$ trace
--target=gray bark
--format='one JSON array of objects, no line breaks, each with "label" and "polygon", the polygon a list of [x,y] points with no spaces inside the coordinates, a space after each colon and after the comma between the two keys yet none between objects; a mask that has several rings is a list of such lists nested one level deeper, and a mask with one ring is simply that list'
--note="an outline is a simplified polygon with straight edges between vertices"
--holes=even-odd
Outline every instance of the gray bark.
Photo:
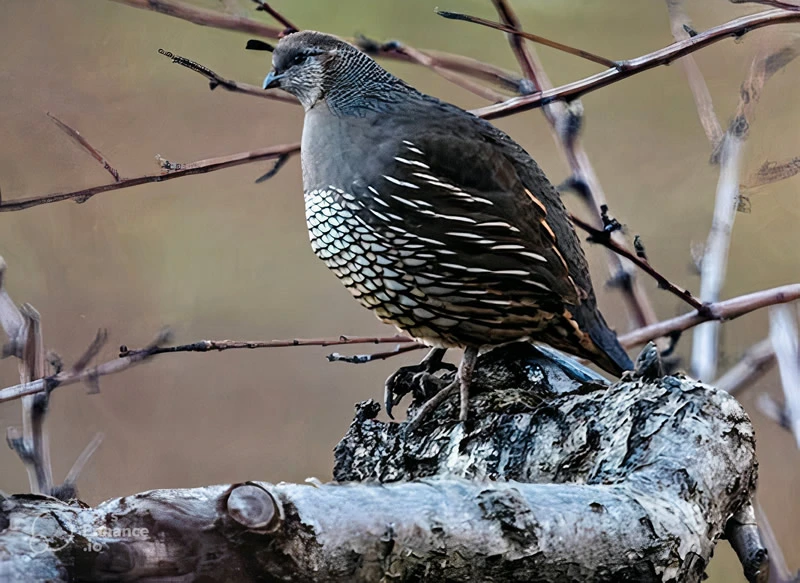
[{"label": "gray bark", "polygon": [[363,402],[347,434],[336,449],[335,483],[311,485],[253,483],[149,492],[107,501],[96,507],[34,495],[13,496],[0,501],[0,580],[303,581],[700,581],[717,541],[727,534],[742,560],[749,580],[763,580],[766,559],[748,502],[757,482],[753,429],[742,407],[730,395],[682,376],[659,377],[657,359],[643,358],[637,372],[608,387],[577,368],[555,364],[527,345],[513,345],[484,355],[479,362],[468,423],[457,424],[457,402],[448,402],[414,432],[405,431],[405,425],[376,421],[377,405]]}]

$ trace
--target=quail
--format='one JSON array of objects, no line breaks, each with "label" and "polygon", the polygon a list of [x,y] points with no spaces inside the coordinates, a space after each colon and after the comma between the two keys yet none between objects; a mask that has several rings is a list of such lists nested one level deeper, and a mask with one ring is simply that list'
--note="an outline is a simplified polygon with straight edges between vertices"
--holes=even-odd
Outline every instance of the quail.
[{"label": "quail", "polygon": [[[279,88],[297,97],[305,111],[301,156],[307,226],[313,250],[361,304],[374,312],[377,317],[432,348],[419,370],[438,366],[446,348],[465,349],[455,381],[439,395],[460,391],[460,420],[466,420],[471,375],[480,349],[518,341],[542,343],[589,360],[616,376],[633,365],[598,309],[584,253],[560,196],[531,156],[507,135],[483,119],[419,91],[386,71],[365,53],[335,37],[307,30],[284,36],[274,49],[271,70],[264,81],[264,88]],[[387,410],[391,407],[391,393],[386,398]]]}]

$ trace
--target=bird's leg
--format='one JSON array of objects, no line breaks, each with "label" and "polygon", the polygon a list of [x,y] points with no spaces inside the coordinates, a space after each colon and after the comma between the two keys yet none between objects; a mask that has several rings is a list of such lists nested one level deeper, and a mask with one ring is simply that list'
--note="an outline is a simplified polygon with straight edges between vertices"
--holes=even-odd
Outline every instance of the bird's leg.
[{"label": "bird's leg", "polygon": [[[393,407],[398,404],[401,398],[410,391],[419,387],[424,393],[427,389],[426,384],[439,370],[454,370],[454,366],[448,363],[443,363],[442,360],[446,352],[446,348],[432,348],[419,364],[402,367],[390,376],[385,383],[384,398],[385,409],[389,417],[393,418],[392,411]],[[410,382],[404,382],[404,377],[411,375]]]},{"label": "bird's leg", "polygon": [[467,347],[461,361],[456,379],[427,401],[418,411],[414,418],[407,422],[407,431],[413,431],[443,402],[459,388],[460,395],[459,422],[467,419],[469,390],[475,365],[480,350],[476,347]]},{"label": "bird's leg", "polygon": [[479,349],[476,347],[466,347],[459,367],[458,378],[460,390],[460,404],[459,421],[463,422],[467,420],[468,412],[469,391],[472,379],[474,368],[477,360]]}]

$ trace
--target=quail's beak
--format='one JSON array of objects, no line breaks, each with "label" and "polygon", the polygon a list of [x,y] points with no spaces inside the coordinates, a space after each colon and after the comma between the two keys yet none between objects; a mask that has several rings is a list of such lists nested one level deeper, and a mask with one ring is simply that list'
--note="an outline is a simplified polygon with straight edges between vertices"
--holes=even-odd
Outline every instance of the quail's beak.
[{"label": "quail's beak", "polygon": [[276,74],[274,70],[271,70],[264,80],[263,85],[264,90],[280,86],[279,80],[285,76],[285,73],[281,74]]}]

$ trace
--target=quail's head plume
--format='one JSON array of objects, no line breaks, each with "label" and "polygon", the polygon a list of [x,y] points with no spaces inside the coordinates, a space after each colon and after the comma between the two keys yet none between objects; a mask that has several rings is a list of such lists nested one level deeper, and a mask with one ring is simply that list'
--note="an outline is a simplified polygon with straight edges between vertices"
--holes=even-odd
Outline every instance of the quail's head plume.
[{"label": "quail's head plume", "polygon": [[[489,123],[461,109],[424,94],[395,77],[358,49],[330,35],[304,30],[281,39],[273,54],[273,69],[265,79],[264,88],[278,87],[298,97],[306,111],[301,152],[307,222],[312,248],[358,300],[381,319],[433,348],[417,370],[426,373],[440,365],[445,348],[465,349],[457,380],[442,395],[461,389],[461,420],[466,418],[471,372],[480,349],[520,340],[540,342],[590,360],[616,376],[633,365],[598,311],[584,253],[560,197],[534,160],[515,141]],[[386,410],[394,404],[391,381],[387,381]]]}]

